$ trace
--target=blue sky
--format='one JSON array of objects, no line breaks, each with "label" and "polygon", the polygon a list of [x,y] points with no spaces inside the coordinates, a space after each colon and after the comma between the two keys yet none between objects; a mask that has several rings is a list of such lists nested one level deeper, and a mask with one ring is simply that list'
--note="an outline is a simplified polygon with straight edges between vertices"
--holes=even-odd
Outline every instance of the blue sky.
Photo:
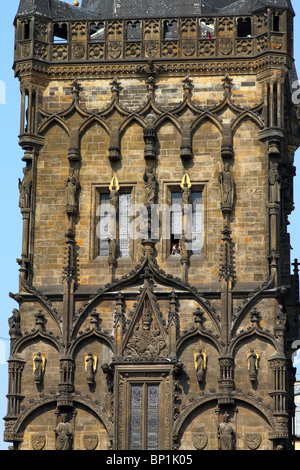
[{"label": "blue sky", "polygon": [[[15,260],[20,257],[21,247],[22,221],[18,206],[19,195],[17,182],[19,177],[22,178],[23,163],[21,159],[23,155],[22,149],[18,145],[20,106],[19,82],[14,77],[14,73],[12,69],[14,48],[14,32],[13,21],[19,5],[19,0],[8,0],[1,5],[3,19],[0,31],[1,56],[0,67],[0,125],[1,162],[0,169],[2,176],[0,184],[1,218],[0,242],[1,252],[0,296],[1,300],[0,319],[0,450],[6,450],[9,444],[3,442],[3,436],[4,424],[2,419],[6,413],[7,401],[6,397],[7,391],[7,361],[9,353],[8,319],[11,315],[12,309],[18,306],[9,296],[9,292],[18,292],[18,266]],[[300,149],[296,152],[295,164],[297,171],[294,194],[295,210],[289,218],[290,223],[289,231],[291,235],[292,259],[300,257]],[[296,14],[295,25],[295,59],[300,78],[300,4],[299,0],[293,2]],[[296,359],[294,364],[299,366],[299,380],[300,378],[300,360]],[[66,2],[72,4],[74,0],[66,0]]]}]

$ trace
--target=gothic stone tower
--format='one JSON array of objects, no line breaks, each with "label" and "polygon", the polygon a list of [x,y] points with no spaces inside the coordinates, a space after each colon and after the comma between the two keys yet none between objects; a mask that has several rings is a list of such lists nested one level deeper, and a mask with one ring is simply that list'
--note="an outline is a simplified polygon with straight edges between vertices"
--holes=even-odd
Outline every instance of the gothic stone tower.
[{"label": "gothic stone tower", "polygon": [[21,111],[19,143],[24,151],[24,178],[19,181],[23,236],[20,269],[19,292],[10,294],[18,303],[9,320],[11,343],[9,366],[8,410],[5,419],[5,439],[16,449],[93,449],[208,450],[291,449],[293,445],[293,343],[298,337],[298,262],[291,270],[288,216],[293,208],[294,153],[300,143],[298,110],[292,99],[292,84],[296,77],[293,61],[293,10],[289,0],[218,0],[196,4],[175,0],[118,1],[82,0],[81,7],[56,0],[21,0],[15,20],[15,75],[20,81]]}]

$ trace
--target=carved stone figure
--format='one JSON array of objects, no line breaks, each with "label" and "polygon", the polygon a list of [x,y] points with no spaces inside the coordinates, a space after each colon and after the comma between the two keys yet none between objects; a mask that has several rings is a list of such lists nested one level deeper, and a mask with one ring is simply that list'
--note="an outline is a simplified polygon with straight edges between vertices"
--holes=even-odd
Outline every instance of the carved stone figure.
[{"label": "carved stone figure", "polygon": [[77,205],[76,199],[77,191],[79,187],[79,183],[74,171],[75,170],[71,170],[70,174],[66,180],[65,185],[67,189],[67,206],[72,207],[76,207]]},{"label": "carved stone figure", "polygon": [[62,421],[57,425],[55,429],[56,437],[56,450],[72,450],[73,436],[73,429],[71,425],[67,420],[67,416],[64,412],[62,415]]},{"label": "carved stone figure", "polygon": [[8,322],[9,326],[9,334],[12,340],[20,338],[22,336],[20,326],[20,315],[19,310],[15,309],[13,309],[12,313],[14,314],[9,318]]},{"label": "carved stone figure", "polygon": [[278,170],[278,165],[277,163],[271,164],[269,172],[269,202],[272,203],[276,203],[280,202],[280,183],[281,179]]},{"label": "carved stone figure", "polygon": [[114,262],[116,260],[117,254],[117,244],[116,239],[112,238],[111,237],[108,241],[109,255],[108,261],[110,262]]},{"label": "carved stone figure", "polygon": [[34,379],[37,384],[40,384],[42,381],[42,376],[45,369],[45,354],[42,354],[39,352],[33,355],[33,363]]},{"label": "carved stone figure", "polygon": [[24,176],[22,182],[19,177],[19,181],[18,185],[20,194],[19,203],[19,207],[22,209],[26,208],[30,208],[31,204],[32,179],[32,176],[30,171],[26,168],[23,169]]},{"label": "carved stone figure", "polygon": [[85,367],[87,383],[90,384],[94,384],[95,378],[95,374],[97,366],[97,354],[94,354],[94,356],[91,352],[85,354]]},{"label": "carved stone figure", "polygon": [[221,189],[221,197],[222,207],[230,209],[232,209],[234,201],[234,181],[232,173],[228,162],[224,163],[224,168],[223,172],[220,172],[219,177],[219,181]]},{"label": "carved stone figure", "polygon": [[153,166],[148,166],[150,167],[147,167],[144,173],[144,177],[143,177],[145,185],[145,203],[146,207],[151,207],[151,205],[155,203],[156,193],[156,188],[157,182]]},{"label": "carved stone figure", "polygon": [[251,382],[255,382],[256,380],[256,376],[258,367],[259,353],[257,350],[255,353],[253,349],[252,349],[247,352],[248,366],[249,374],[249,378]]},{"label": "carved stone figure", "polygon": [[200,383],[204,381],[204,377],[206,368],[206,351],[204,350],[194,351],[194,352],[194,363],[198,382]]},{"label": "carved stone figure", "polygon": [[228,413],[224,413],[224,418],[223,422],[219,423],[218,427],[219,445],[219,450],[234,450],[235,444],[235,430],[233,424],[229,422],[229,417]]}]

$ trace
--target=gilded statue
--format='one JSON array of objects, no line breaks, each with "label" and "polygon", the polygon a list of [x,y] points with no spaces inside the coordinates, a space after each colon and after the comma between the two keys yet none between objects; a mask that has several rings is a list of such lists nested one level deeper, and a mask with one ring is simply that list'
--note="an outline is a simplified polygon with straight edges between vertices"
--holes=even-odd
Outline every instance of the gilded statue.
[{"label": "gilded statue", "polygon": [[198,383],[203,382],[206,368],[207,357],[206,352],[205,350],[194,350],[194,362]]},{"label": "gilded statue", "polygon": [[90,352],[85,354],[85,367],[87,383],[89,384],[93,384],[95,380],[95,373],[97,368],[97,364],[98,358],[96,352],[94,355]]}]

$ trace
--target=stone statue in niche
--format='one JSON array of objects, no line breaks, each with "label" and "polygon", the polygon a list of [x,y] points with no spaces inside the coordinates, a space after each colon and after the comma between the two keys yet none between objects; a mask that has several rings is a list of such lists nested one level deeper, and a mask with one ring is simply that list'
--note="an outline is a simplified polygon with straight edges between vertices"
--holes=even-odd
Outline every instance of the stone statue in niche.
[{"label": "stone statue in niche", "polygon": [[221,205],[222,209],[232,210],[234,202],[235,188],[234,180],[233,175],[228,162],[225,162],[223,171],[220,171],[219,178],[219,182],[221,190]]},{"label": "stone statue in niche", "polygon": [[229,420],[229,416],[227,412],[225,412],[223,416],[223,422],[219,423],[218,426],[219,449],[220,450],[234,450],[235,446],[235,430],[233,425]]},{"label": "stone statue in niche", "polygon": [[55,431],[56,437],[56,450],[72,450],[73,438],[73,429],[71,425],[67,420],[67,414],[63,412],[62,416],[62,420],[56,427],[54,431]]},{"label": "stone statue in niche", "polygon": [[145,170],[143,178],[144,179],[145,189],[145,205],[147,208],[151,208],[151,207],[155,202],[156,194],[156,190],[157,180],[155,174],[154,167],[152,166],[148,166]]},{"label": "stone statue in niche", "polygon": [[31,172],[27,169],[29,168],[24,168],[23,171],[24,176],[22,182],[19,177],[18,184],[20,195],[19,202],[19,206],[21,209],[30,208],[31,206],[31,201],[32,181],[32,177]]},{"label": "stone statue in niche", "polygon": [[205,375],[206,366],[207,358],[206,351],[204,350],[194,350],[194,363],[198,382],[201,383],[204,381]]},{"label": "stone statue in niche", "polygon": [[69,175],[65,182],[65,186],[67,189],[67,207],[74,210],[77,208],[77,203],[76,198],[77,192],[79,188],[79,182],[74,170],[71,170]]},{"label": "stone statue in niche", "polygon": [[40,352],[33,354],[33,363],[34,379],[37,384],[41,384],[43,375],[45,368],[45,362],[46,360],[45,355]]},{"label": "stone statue in niche", "polygon": [[250,382],[255,382],[257,377],[257,373],[259,356],[259,352],[257,350],[256,352],[252,349],[247,352],[248,367],[249,375]]},{"label": "stone statue in niche", "polygon": [[88,384],[94,384],[95,380],[95,374],[97,367],[97,361],[98,361],[96,352],[94,355],[91,353],[86,353],[85,356],[85,363],[86,379]]},{"label": "stone statue in niche", "polygon": [[270,163],[269,178],[269,202],[272,203],[276,203],[280,202],[280,188],[281,184],[280,183],[281,179],[278,170],[278,165],[279,164],[275,163],[274,164]]}]

